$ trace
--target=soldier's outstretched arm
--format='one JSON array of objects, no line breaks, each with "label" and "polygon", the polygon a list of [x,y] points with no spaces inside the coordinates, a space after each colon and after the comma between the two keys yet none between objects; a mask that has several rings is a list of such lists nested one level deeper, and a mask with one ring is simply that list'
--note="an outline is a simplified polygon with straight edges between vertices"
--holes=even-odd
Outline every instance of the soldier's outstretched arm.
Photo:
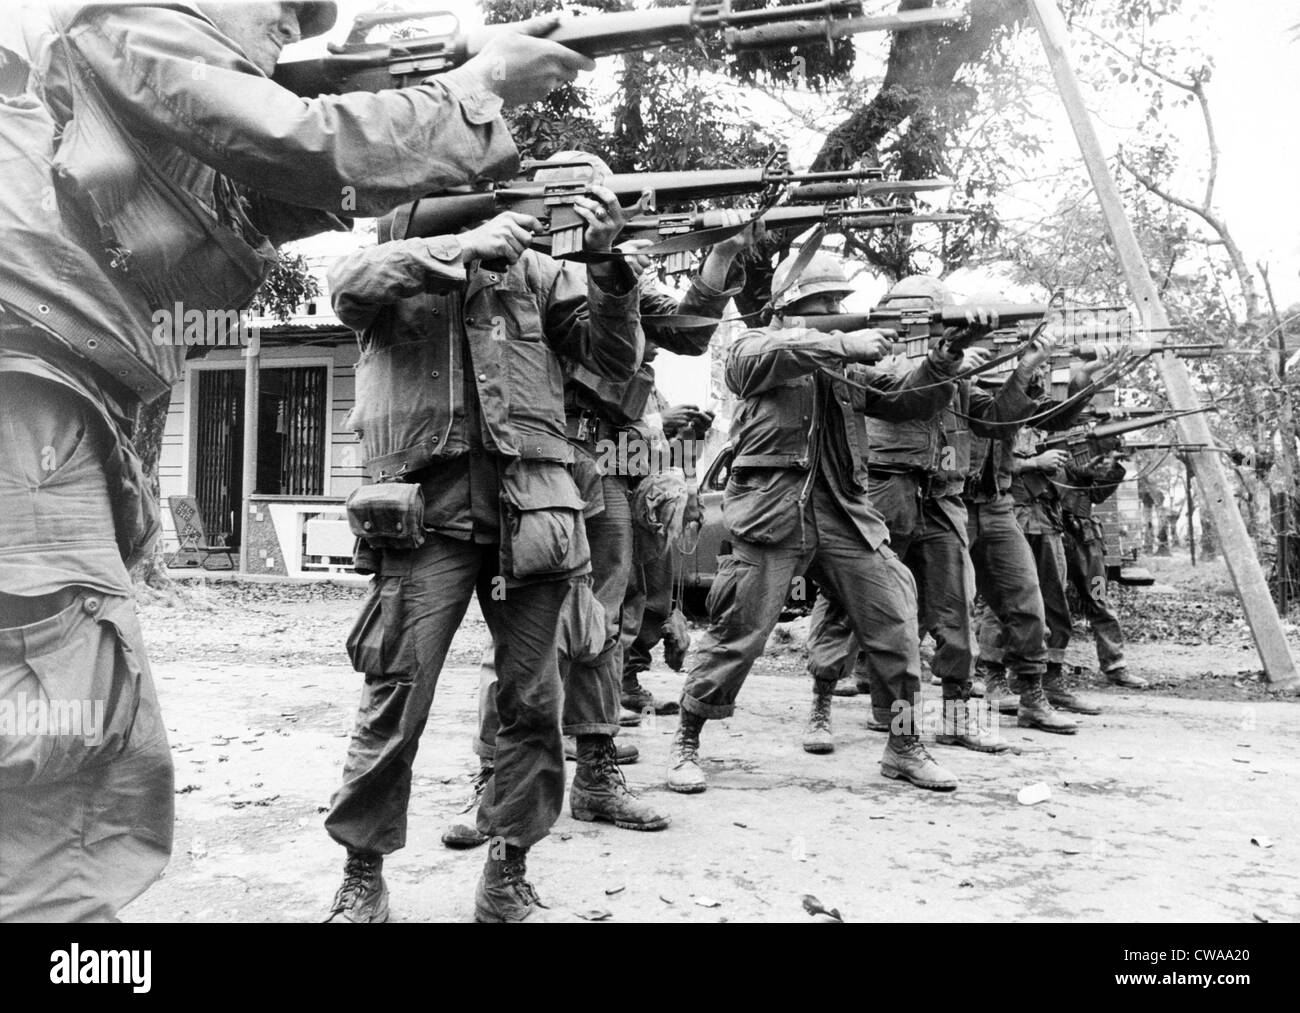
[{"label": "soldier's outstretched arm", "polygon": [[823,368],[838,370],[847,362],[878,361],[885,353],[890,343],[876,331],[836,332],[826,333],[800,328],[752,330],[740,336],[733,344],[728,357],[725,374],[727,385],[737,396],[747,397],[800,378]]},{"label": "soldier's outstretched arm", "polygon": [[160,7],[103,6],[78,18],[67,33],[116,112],[129,122],[186,151],[231,178],[278,201],[337,214],[379,215],[396,205],[445,188],[485,178],[506,179],[518,169],[518,153],[500,113],[503,103],[480,68],[460,67],[416,88],[302,98],[277,84],[250,63],[239,46],[192,13]]}]

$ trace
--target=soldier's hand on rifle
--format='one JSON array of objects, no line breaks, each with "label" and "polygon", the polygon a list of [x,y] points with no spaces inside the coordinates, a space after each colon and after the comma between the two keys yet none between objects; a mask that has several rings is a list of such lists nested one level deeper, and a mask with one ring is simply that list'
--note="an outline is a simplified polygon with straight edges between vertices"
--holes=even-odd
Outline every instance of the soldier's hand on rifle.
[{"label": "soldier's hand on rifle", "polygon": [[839,333],[843,356],[847,362],[862,363],[874,363],[892,353],[892,341],[879,331],[872,329],[864,329],[855,331]]},{"label": "soldier's hand on rifle", "polygon": [[1020,357],[1020,366],[1030,373],[1049,360],[1055,347],[1055,340],[1044,330],[1033,339]]},{"label": "soldier's hand on rifle", "polygon": [[661,414],[661,423],[666,437],[671,439],[677,436],[682,429],[693,426],[700,411],[698,406],[690,404],[673,405]]},{"label": "soldier's hand on rifle", "polygon": [[1106,366],[1114,362],[1125,353],[1125,349],[1115,344],[1109,343],[1094,343],[1092,347],[1095,353],[1095,359],[1086,361],[1081,368],[1083,373],[1087,376],[1091,376]]},{"label": "soldier's hand on rifle", "polygon": [[[729,259],[733,258],[743,250],[752,245],[764,234],[764,227],[761,218],[754,218],[750,225],[736,234],[719,242],[714,246],[714,250]],[[753,216],[746,213],[730,210],[725,213],[728,226],[738,225],[743,221]]]},{"label": "soldier's hand on rifle", "polygon": [[592,59],[547,39],[536,37],[549,33],[560,21],[554,13],[516,24],[487,27],[470,36],[470,46],[481,45],[480,51],[463,65],[463,70],[475,76],[482,88],[499,96],[507,107],[540,101],[559,85],[575,80],[579,71],[592,71],[596,65]]},{"label": "soldier's hand on rifle", "polygon": [[590,186],[591,197],[579,196],[574,199],[574,211],[588,224],[584,234],[584,249],[598,252],[611,250],[614,240],[624,228],[628,220],[644,213],[654,202],[653,191],[644,191],[636,204],[626,210],[621,207],[615,193],[602,185],[595,183]]},{"label": "soldier's hand on rifle", "polygon": [[1029,465],[1034,469],[1050,473],[1055,472],[1063,468],[1068,461],[1068,454],[1062,449],[1055,448],[1047,450],[1031,459]]},{"label": "soldier's hand on rifle", "polygon": [[545,232],[540,222],[532,216],[506,211],[483,224],[458,236],[463,253],[461,261],[505,259],[510,264],[518,260],[534,236]]},{"label": "soldier's hand on rifle", "polygon": [[635,274],[641,275],[655,268],[655,262],[653,257],[636,252],[654,244],[649,239],[633,239],[617,245],[616,249],[626,254],[625,262]]}]

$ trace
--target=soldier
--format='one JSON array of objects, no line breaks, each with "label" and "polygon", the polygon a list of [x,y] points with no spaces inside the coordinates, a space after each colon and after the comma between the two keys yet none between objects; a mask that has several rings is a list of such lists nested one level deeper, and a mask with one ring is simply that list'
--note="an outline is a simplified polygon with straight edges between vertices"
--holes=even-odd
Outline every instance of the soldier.
[{"label": "soldier", "polygon": [[772,278],[776,317],[771,328],[746,331],[731,348],[726,371],[727,386],[742,400],[730,427],[735,456],[724,499],[724,515],[732,537],[732,554],[722,558],[709,598],[710,622],[683,690],[679,725],[671,749],[667,786],[683,794],[704,791],[707,783],[698,761],[700,731],[707,719],[731,716],[737,694],[778,619],[793,578],[807,572],[845,603],[856,636],[877,656],[882,677],[899,712],[882,759],[882,774],[941,791],[956,788],[955,777],[935,763],[915,734],[909,709],[919,685],[915,583],[889,547],[887,525],[867,497],[865,414],[902,419],[931,417],[949,400],[952,390],[944,381],[956,372],[962,358],[942,342],[906,376],[851,364],[879,361],[889,350],[888,340],[875,330],[825,334],[797,327],[798,313],[839,313],[840,299],[851,291],[838,258],[818,253],[793,285],[788,283],[796,256],[780,263]]},{"label": "soldier", "polygon": [[[1029,415],[1035,404],[1025,391],[1039,366],[1050,358],[1052,343],[1039,336],[1022,355],[1018,365],[994,395],[964,379],[953,385],[947,410],[931,418],[897,421],[868,416],[870,499],[889,525],[890,547],[910,569],[918,586],[921,630],[932,632],[936,645],[930,669],[942,680],[943,718],[936,742],[989,753],[1006,752],[1010,745],[998,735],[996,724],[982,726],[978,709],[970,704],[975,645],[973,624],[974,581],[967,546],[967,513],[961,497],[969,464],[971,437],[999,437],[998,425]],[[854,664],[858,651],[845,610],[832,593],[822,593],[814,608],[809,638],[809,667],[814,679],[813,705],[802,748],[811,753],[832,753],[831,706],[835,683]],[[915,275],[897,282],[881,303],[882,308],[935,309],[955,301],[938,279]],[[872,726],[885,730],[891,721],[889,695],[875,657],[868,651],[863,662],[872,698]],[[968,348],[963,365],[972,368],[988,360],[987,350]],[[906,369],[906,360],[891,359],[881,363],[882,368]]]},{"label": "soldier", "polygon": [[[600,477],[596,498],[604,507],[588,518],[586,529],[591,544],[593,592],[603,611],[604,643],[597,657],[571,656],[564,675],[563,733],[574,738],[576,769],[570,793],[571,814],[579,820],[608,822],[625,829],[650,831],[666,829],[671,819],[629,790],[618,764],[636,759],[636,747],[615,747],[614,736],[619,730],[622,659],[619,641],[621,610],[633,564],[633,533],[630,506],[631,490],[653,464],[650,432],[643,417],[654,380],[653,368],[643,360],[632,379],[613,380],[599,375],[579,360],[566,361],[564,405],[569,443]],[[650,285],[650,276],[642,269],[639,278],[639,311],[653,342],[679,354],[700,355],[707,349],[714,327],[658,325],[652,319],[675,314],[719,320],[727,302],[743,282],[743,271],[734,259],[752,235],[748,230],[714,247],[681,300]],[[480,692],[479,732],[474,745],[482,764],[473,788],[480,790],[494,761],[498,718],[491,693]],[[480,821],[479,833],[458,825],[447,831],[441,840],[450,847],[473,847],[486,841]],[[601,177],[611,172],[602,160],[582,152],[563,151],[550,158],[557,162],[589,161]]]},{"label": "soldier", "polygon": [[1109,601],[1105,559],[1105,545],[1101,524],[1093,515],[1093,506],[1104,502],[1114,494],[1125,477],[1126,470],[1113,451],[1095,458],[1084,469],[1066,465],[1064,482],[1059,483],[1064,548],[1069,581],[1074,587],[1092,631],[1100,670],[1111,684],[1134,689],[1147,688],[1147,680],[1128,671],[1125,663],[1123,633]]},{"label": "soldier", "polygon": [[[475,591],[495,641],[497,728],[494,771],[485,783],[477,829],[495,841],[476,889],[475,919],[494,922],[554,920],[525,877],[528,849],[548,833],[562,806],[565,774],[560,725],[562,688],[556,646],[575,580],[590,572],[590,554],[572,448],[565,431],[562,360],[581,364],[595,375],[626,382],[634,373],[642,353],[636,276],[619,259],[583,265],[561,262],[526,249],[541,223],[509,211],[462,235],[388,242],[341,259],[329,273],[338,318],[361,334],[353,423],[360,436],[371,493],[349,502],[353,523],[384,542],[369,598],[348,641],[354,666],[367,676],[341,786],[333,798],[325,827],[349,852],[330,920],[381,922],[389,915],[382,857],[404,846],[413,761],[448,647]],[[615,193],[597,184],[574,204],[585,225],[584,249],[607,252],[625,221]],[[484,264],[498,257],[510,262],[504,274]]]},{"label": "soldier", "polygon": [[502,102],[531,102],[593,63],[552,42],[499,31],[477,59],[404,93],[330,95],[306,101],[269,80],[283,46],[332,27],[335,3],[32,5],[6,18],[0,31],[0,159],[6,166],[0,204],[0,506],[0,697],[45,699],[52,693],[114,702],[101,745],[87,749],[65,736],[50,755],[50,738],[0,738],[0,919],[107,920],[155,879],[171,854],[173,767],[133,607],[128,567],[146,554],[159,527],[157,509],[128,436],[139,406],[169,395],[189,350],[158,317],[246,307],[273,264],[278,243],[346,225],[334,213],[375,214],[432,190],[515,173],[519,159],[500,111]]},{"label": "soldier", "polygon": [[[1011,491],[1015,475],[1015,442],[1019,426],[1000,426],[1001,438],[974,440],[964,496],[968,512],[969,543],[977,590],[1004,632],[996,644],[985,632],[986,624],[980,626],[980,655],[976,671],[986,684],[986,700],[1001,711],[1017,707],[1018,725],[1060,734],[1075,734],[1078,724],[1054,710],[1043,687],[1046,663],[1044,602],[1035,557],[1017,520],[1016,504]],[[1036,401],[1031,419],[1037,427],[1050,430],[1068,429],[1086,405],[1092,377],[1114,359],[1115,349],[1099,344],[1097,359],[1077,365],[1071,372],[1068,404],[1043,396],[1041,384],[1036,381],[1029,391]],[[1019,703],[1009,699],[1007,669],[1019,679]]]},{"label": "soldier", "polygon": [[[640,683],[640,675],[651,667],[651,651],[664,639],[666,623],[673,621],[674,598],[673,591],[674,569],[672,547],[659,555],[649,549],[639,549],[621,614],[621,645],[623,660],[621,700],[623,707],[633,715],[624,719],[625,724],[638,724],[645,713],[663,716],[677,715],[679,707],[675,699],[658,699]],[[697,495],[695,466],[706,436],[713,423],[714,414],[691,404],[669,405],[656,390],[656,415],[667,443],[679,448],[692,498]],[[665,654],[680,671],[679,643],[665,643]],[[642,531],[637,528],[637,538],[641,540]]]}]

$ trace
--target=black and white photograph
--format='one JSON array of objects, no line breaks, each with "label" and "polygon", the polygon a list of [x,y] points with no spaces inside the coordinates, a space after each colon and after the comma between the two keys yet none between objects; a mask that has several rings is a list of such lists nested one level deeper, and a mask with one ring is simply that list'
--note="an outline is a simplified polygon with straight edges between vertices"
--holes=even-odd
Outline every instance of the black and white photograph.
[{"label": "black and white photograph", "polygon": [[[150,992],[172,926],[275,923],[276,946],[317,923],[884,924],[889,936],[1038,988],[1243,987],[1284,970],[1242,942],[1300,917],[1300,453],[1292,387],[1300,394],[1300,134],[1290,102],[1300,91],[1300,5],[1288,0],[439,0],[9,3],[0,14],[0,922],[42,945],[33,980]],[[1099,955],[1063,972],[1066,933],[1091,927]]]}]

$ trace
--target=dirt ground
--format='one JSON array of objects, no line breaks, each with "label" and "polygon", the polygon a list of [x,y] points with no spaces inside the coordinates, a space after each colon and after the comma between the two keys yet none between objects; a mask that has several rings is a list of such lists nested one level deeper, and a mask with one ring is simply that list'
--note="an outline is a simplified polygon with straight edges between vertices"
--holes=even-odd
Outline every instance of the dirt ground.
[{"label": "dirt ground", "polygon": [[[1236,605],[1203,567],[1176,585],[1125,593],[1132,669],[1160,684],[1141,693],[1082,683],[1107,709],[1070,738],[1023,730],[1005,716],[1001,728],[1020,753],[993,758],[941,747],[937,754],[962,780],[955,794],[935,794],[883,779],[877,765],[884,737],[865,730],[866,698],[836,700],[837,752],[811,757],[798,745],[808,700],[799,621],[780,628],[747,683],[735,718],[706,725],[702,751],[711,786],[703,795],[679,796],[662,788],[664,765],[675,717],[623,732],[642,752],[641,762],[625,768],[630,783],[674,816],[667,832],[643,834],[575,821],[566,812],[529,860],[533,881],[546,901],[613,921],[766,921],[807,919],[800,898],[810,893],[848,920],[1293,920],[1300,917],[1300,814],[1293,785],[1300,783],[1300,708],[1267,692]],[[344,857],[322,830],[323,813],[339,777],[359,685],[340,648],[363,592],[357,586],[233,584],[186,584],[184,604],[145,603],[141,611],[176,760],[177,826],[174,858],[161,881],[122,914],[129,921],[314,921],[325,917]],[[385,867],[395,921],[470,920],[474,881],[485,855],[446,851],[437,838],[468,798],[478,659],[487,631],[473,607],[444,672],[416,768],[408,846]],[[659,695],[675,696],[682,677],[659,665],[645,681]],[[1082,628],[1069,657],[1081,667],[1096,663]],[[1051,791],[1048,801],[1021,806],[1016,793],[1039,782]]]}]

